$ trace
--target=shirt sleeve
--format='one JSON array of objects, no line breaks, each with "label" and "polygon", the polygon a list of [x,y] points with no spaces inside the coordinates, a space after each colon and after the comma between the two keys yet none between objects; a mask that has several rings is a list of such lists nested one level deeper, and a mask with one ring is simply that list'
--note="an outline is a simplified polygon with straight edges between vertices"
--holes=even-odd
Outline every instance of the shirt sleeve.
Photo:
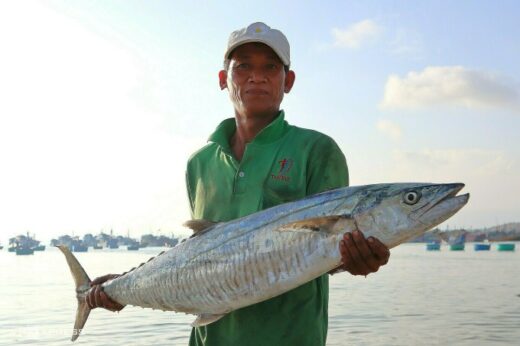
[{"label": "shirt sleeve", "polygon": [[188,161],[188,162],[185,175],[186,184],[187,196],[189,201],[190,207],[190,212],[193,219],[194,211],[194,206],[195,200],[194,202],[192,188],[193,184],[190,181],[192,175],[190,171],[190,161]]},{"label": "shirt sleeve", "polygon": [[307,165],[307,187],[306,194],[310,195],[337,188],[344,187],[349,185],[349,175],[346,160],[344,154],[334,140],[328,136],[322,135],[313,146],[309,154]]}]

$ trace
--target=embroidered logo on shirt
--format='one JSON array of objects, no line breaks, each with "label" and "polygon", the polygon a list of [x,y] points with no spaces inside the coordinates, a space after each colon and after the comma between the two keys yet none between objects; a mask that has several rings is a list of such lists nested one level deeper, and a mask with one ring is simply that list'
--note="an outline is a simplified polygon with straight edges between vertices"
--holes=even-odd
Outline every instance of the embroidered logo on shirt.
[{"label": "embroidered logo on shirt", "polygon": [[294,163],[294,160],[289,158],[283,158],[282,160],[278,161],[279,166],[279,170],[277,174],[271,174],[271,178],[276,180],[280,180],[288,182],[290,181],[290,177],[287,176],[287,174],[291,169]]}]

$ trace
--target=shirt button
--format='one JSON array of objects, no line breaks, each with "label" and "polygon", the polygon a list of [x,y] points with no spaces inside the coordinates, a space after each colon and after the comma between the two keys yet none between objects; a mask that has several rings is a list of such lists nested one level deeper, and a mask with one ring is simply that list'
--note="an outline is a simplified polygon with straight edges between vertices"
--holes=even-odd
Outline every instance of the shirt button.
[{"label": "shirt button", "polygon": [[242,178],[245,176],[245,173],[242,171],[240,171],[238,175],[241,179]]}]

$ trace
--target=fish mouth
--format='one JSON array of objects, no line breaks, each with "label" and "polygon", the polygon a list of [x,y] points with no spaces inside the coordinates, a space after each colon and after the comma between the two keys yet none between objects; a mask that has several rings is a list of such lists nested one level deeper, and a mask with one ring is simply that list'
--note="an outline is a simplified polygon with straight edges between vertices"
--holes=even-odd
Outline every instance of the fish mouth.
[{"label": "fish mouth", "polygon": [[415,211],[411,215],[411,219],[429,226],[433,226],[444,221],[453,215],[466,205],[469,200],[470,194],[468,193],[461,195],[456,195],[464,188],[465,184],[461,183],[455,183],[451,184],[447,184],[443,185],[443,191],[439,193],[439,196]]}]

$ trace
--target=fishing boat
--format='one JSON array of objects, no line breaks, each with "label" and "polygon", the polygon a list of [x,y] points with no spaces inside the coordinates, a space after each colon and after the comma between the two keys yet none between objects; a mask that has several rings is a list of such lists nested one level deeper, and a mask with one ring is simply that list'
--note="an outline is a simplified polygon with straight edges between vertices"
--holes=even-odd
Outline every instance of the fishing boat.
[{"label": "fishing boat", "polygon": [[18,247],[15,249],[16,255],[32,255],[34,254],[34,250],[32,248],[24,247]]},{"label": "fishing boat", "polygon": [[[27,232],[26,235],[19,235],[13,238],[9,238],[9,247],[8,252],[14,252],[18,255],[30,255],[34,253],[35,249],[40,246],[40,241],[36,240],[35,238],[30,236],[29,232]],[[43,250],[45,247],[43,245]]]},{"label": "fishing boat", "polygon": [[39,245],[32,248],[35,251],[44,251],[46,247],[45,245]]},{"label": "fishing boat", "polygon": [[502,243],[498,244],[498,251],[515,251],[515,244],[513,243]]},{"label": "fishing boat", "polygon": [[465,247],[465,244],[463,243],[457,243],[455,244],[451,244],[450,246],[450,250],[453,251],[464,251]]},{"label": "fishing boat", "polygon": [[86,252],[88,251],[88,247],[82,244],[78,244],[80,243],[76,244],[73,244],[72,247],[72,252]]},{"label": "fishing boat", "polygon": [[450,234],[447,241],[450,246],[450,250],[453,251],[464,251],[465,247],[466,238],[467,232],[464,230],[458,230],[460,231],[453,232]]},{"label": "fishing boat", "polygon": [[139,249],[139,244],[137,243],[133,244],[127,246],[127,250],[132,251],[140,250]]},{"label": "fishing boat", "polygon": [[434,242],[430,243],[427,243],[426,246],[427,251],[439,251],[440,249],[440,243]]},{"label": "fishing boat", "polygon": [[119,247],[119,245],[117,239],[112,238],[107,241],[107,247],[110,249],[118,249]]},{"label": "fishing boat", "polygon": [[490,244],[488,244],[476,243],[478,244],[474,244],[474,250],[477,251],[489,251],[490,249]]}]

